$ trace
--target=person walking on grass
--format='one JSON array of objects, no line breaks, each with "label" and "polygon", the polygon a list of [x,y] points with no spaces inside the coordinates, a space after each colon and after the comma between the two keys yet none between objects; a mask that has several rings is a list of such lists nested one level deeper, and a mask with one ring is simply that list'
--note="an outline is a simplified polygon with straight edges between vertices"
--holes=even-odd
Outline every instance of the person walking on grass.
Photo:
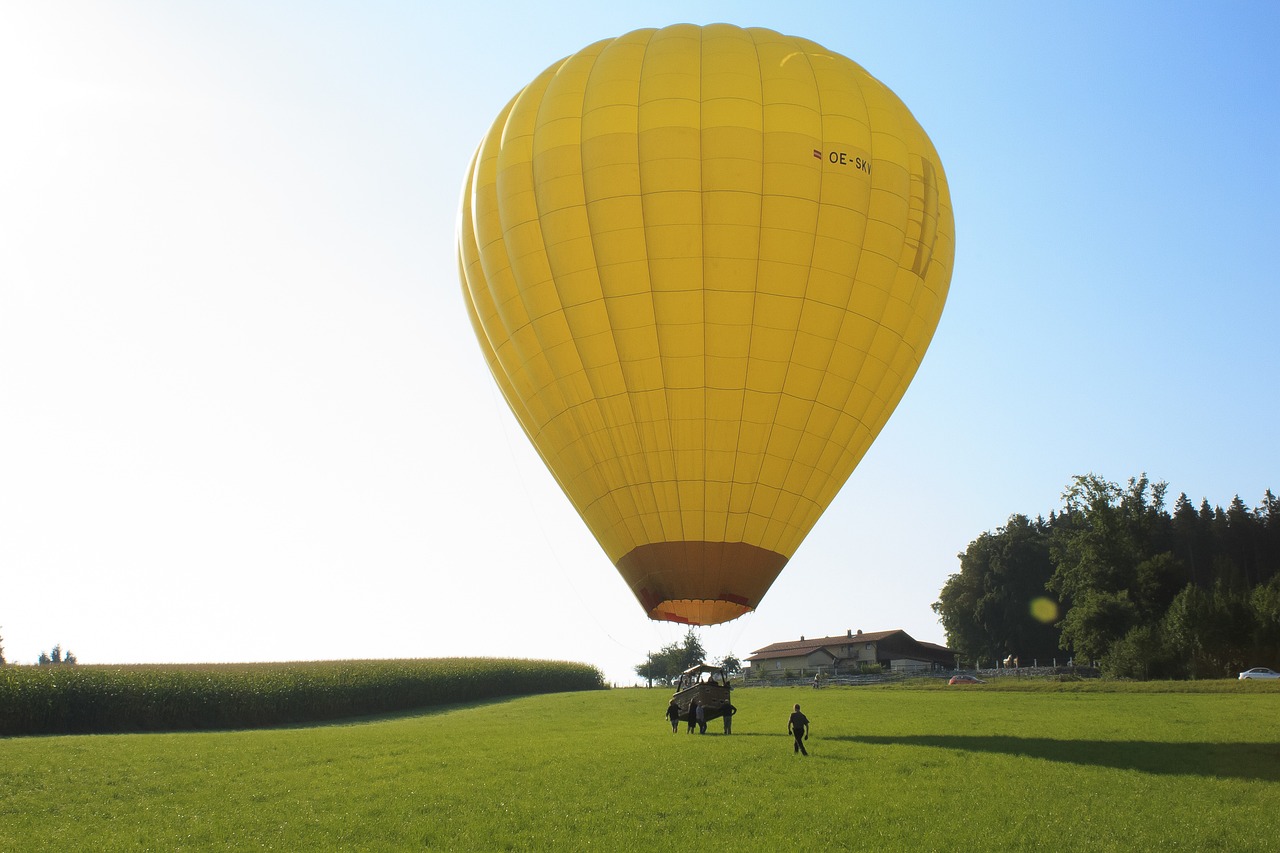
[{"label": "person walking on grass", "polygon": [[677,733],[679,722],[679,705],[673,697],[668,706],[666,712],[666,716],[669,720],[671,724],[673,734]]},{"label": "person walking on grass", "polygon": [[705,735],[707,723],[706,714],[707,710],[705,704],[699,703],[696,708],[696,719],[699,729],[699,733]]},{"label": "person walking on grass", "polygon": [[732,717],[737,711],[736,707],[730,703],[726,702],[723,708],[723,718],[724,734],[728,735],[731,734],[731,721]]},{"label": "person walking on grass", "polygon": [[803,742],[808,739],[810,724],[808,718],[802,713],[799,704],[795,704],[793,713],[789,716],[788,733],[794,735],[794,746],[793,753],[798,752],[806,756],[808,754]]},{"label": "person walking on grass", "polygon": [[697,699],[691,701],[688,713],[688,724],[687,733],[693,733],[697,723],[697,711],[699,704]]}]

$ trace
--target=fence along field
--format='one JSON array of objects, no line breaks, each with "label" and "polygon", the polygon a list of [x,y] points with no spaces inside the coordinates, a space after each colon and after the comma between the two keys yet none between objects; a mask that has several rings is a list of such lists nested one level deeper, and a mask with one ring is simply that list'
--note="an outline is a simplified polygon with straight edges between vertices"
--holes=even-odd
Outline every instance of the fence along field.
[{"label": "fence along field", "polygon": [[258,664],[23,667],[0,667],[0,736],[248,728],[338,719],[512,696],[600,689],[605,686],[599,670],[580,663],[511,659],[420,659],[414,660],[314,662]]}]

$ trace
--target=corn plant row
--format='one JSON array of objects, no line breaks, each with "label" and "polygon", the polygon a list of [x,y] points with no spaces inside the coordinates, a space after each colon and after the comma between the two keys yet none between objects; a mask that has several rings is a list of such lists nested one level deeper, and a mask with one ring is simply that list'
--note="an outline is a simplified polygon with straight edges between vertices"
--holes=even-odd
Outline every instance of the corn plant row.
[{"label": "corn plant row", "polygon": [[242,664],[24,667],[0,667],[0,736],[50,734],[163,731],[264,727],[384,713],[511,696],[598,689],[606,686],[598,669],[581,663],[516,659],[450,658],[433,659]]}]

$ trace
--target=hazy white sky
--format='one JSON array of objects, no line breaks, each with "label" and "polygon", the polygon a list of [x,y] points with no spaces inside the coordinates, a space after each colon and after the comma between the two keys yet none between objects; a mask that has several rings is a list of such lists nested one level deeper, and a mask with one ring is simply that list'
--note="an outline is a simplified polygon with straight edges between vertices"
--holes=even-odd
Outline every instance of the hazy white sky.
[{"label": "hazy white sky", "polygon": [[0,631],[9,660],[28,663],[58,642],[87,663],[506,655],[586,660],[624,684],[647,651],[682,637],[683,627],[650,622],[533,453],[490,379],[462,308],[454,250],[456,214],[467,159],[499,108],[541,69],[591,42],[644,26],[725,21],[809,37],[853,58],[896,91],[932,137],[948,173],[958,228],[950,301],[921,371],[879,440],[754,614],[699,633],[713,657],[804,635],[903,628],[920,640],[946,642],[930,606],[968,542],[1016,512],[1047,515],[1074,474],[1093,472],[1118,482],[1143,472],[1198,501],[1256,503],[1277,480],[1280,181],[1280,6],[1267,3],[697,3],[600,4],[189,2],[31,3],[0,5]]}]

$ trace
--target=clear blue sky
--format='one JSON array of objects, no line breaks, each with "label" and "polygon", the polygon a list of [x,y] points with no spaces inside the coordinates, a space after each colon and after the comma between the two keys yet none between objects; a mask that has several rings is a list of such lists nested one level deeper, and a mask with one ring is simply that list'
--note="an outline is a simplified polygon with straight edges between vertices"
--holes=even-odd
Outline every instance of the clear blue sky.
[{"label": "clear blue sky", "polygon": [[1093,472],[1119,483],[1142,472],[1217,506],[1280,488],[1276,259],[1280,218],[1280,6],[1269,3],[510,3],[207,3],[12,3],[0,6],[0,580],[0,631],[9,660],[29,663],[57,642],[89,663],[509,654],[586,660],[624,684],[646,652],[683,635],[680,626],[650,623],[538,461],[491,383],[465,316],[456,272],[454,233],[461,182],[471,151],[502,104],[544,67],[591,42],[642,26],[725,21],[809,37],[856,60],[900,95],[932,137],[948,173],[958,233],[950,302],[918,377],[875,445],[754,615],[700,633],[714,657],[804,635],[903,628],[921,641],[946,641],[930,607],[968,542],[1017,513],[1048,514],[1073,475]]}]

